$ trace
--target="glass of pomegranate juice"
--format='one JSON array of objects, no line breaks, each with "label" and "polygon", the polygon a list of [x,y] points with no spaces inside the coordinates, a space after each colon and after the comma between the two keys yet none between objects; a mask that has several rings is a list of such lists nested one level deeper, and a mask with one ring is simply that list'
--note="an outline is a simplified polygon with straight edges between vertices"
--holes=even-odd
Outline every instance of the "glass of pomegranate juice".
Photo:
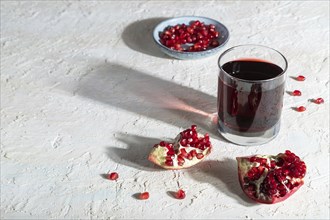
[{"label": "glass of pomegranate juice", "polygon": [[219,58],[218,62],[220,69],[218,80],[218,130],[223,137],[231,142],[241,145],[256,145],[265,143],[271,140],[278,134],[280,127],[280,120],[283,103],[284,90],[287,66],[288,66],[286,58],[279,52],[269,47],[257,45],[240,45],[226,50]]}]

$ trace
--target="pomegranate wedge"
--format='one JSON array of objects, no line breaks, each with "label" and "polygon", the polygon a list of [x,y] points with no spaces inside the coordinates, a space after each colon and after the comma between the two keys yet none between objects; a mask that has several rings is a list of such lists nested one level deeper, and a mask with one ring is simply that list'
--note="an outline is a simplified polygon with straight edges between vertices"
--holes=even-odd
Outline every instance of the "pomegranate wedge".
[{"label": "pomegranate wedge", "polygon": [[197,126],[192,124],[191,128],[180,132],[173,143],[162,141],[158,144],[155,145],[149,155],[149,160],[154,163],[166,169],[178,169],[187,168],[192,166],[198,163],[206,157],[211,151],[212,146],[211,145],[208,134],[203,135],[196,132]]},{"label": "pomegranate wedge", "polygon": [[303,179],[306,173],[306,165],[300,158],[290,151],[286,150],[284,154],[282,153],[275,156],[271,155],[257,155],[246,157],[237,157],[239,181],[242,189],[248,197],[260,203],[272,204],[280,202],[288,198],[302,186],[304,182]]}]

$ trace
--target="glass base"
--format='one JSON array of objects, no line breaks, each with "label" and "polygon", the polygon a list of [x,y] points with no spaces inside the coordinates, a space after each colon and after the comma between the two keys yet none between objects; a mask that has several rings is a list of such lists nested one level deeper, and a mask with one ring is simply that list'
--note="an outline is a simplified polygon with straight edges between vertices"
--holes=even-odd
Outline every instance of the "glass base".
[{"label": "glass base", "polygon": [[235,144],[240,145],[246,146],[259,145],[264,144],[275,138],[279,132],[280,128],[280,121],[271,128],[265,131],[261,132],[240,132],[224,127],[223,123],[220,121],[218,121],[218,130],[221,135],[227,140]]}]

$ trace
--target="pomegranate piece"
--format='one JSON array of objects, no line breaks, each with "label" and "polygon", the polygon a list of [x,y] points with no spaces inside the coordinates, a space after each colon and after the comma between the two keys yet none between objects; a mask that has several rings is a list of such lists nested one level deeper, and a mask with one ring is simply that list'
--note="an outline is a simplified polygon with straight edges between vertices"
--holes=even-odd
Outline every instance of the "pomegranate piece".
[{"label": "pomegranate piece", "polygon": [[322,98],[316,98],[318,99],[314,99],[313,102],[317,104],[321,104],[324,103],[324,99]]},{"label": "pomegranate piece", "polygon": [[207,133],[203,135],[197,132],[197,126],[192,124],[191,128],[187,129],[183,131],[178,134],[173,143],[162,141],[158,144],[155,144],[150,153],[148,159],[152,162],[166,169],[178,169],[187,168],[192,166],[200,162],[210,154],[212,147],[209,136]]},{"label": "pomegranate piece", "polygon": [[300,158],[290,151],[286,149],[285,153],[281,153],[275,156],[271,155],[257,155],[245,157],[237,157],[239,181],[242,189],[248,197],[260,203],[272,204],[280,202],[288,198],[301,187],[304,183],[303,179],[306,173],[306,165]]},{"label": "pomegranate piece", "polygon": [[294,90],[292,93],[293,96],[301,96],[301,91],[298,90]]},{"label": "pomegranate piece", "polygon": [[197,20],[198,21],[191,21],[189,25],[182,24],[182,25],[179,24],[165,28],[164,31],[159,34],[160,39],[160,43],[169,48],[173,50],[181,51],[186,52],[192,52],[201,51],[217,47],[220,45],[217,38],[221,35],[216,29],[215,25],[211,24],[207,25],[202,22]]},{"label": "pomegranate piece", "polygon": [[140,192],[139,199],[142,200],[147,200],[149,197],[149,192],[142,192],[141,194]]},{"label": "pomegranate piece", "polygon": [[175,193],[175,197],[178,199],[184,199],[186,195],[185,196],[185,191],[184,191],[181,189],[180,189]]},{"label": "pomegranate piece", "polygon": [[118,177],[118,173],[114,172],[113,172],[108,175],[108,179],[113,180],[117,180],[119,176]]},{"label": "pomegranate piece", "polygon": [[296,80],[299,81],[304,81],[305,79],[305,77],[301,75],[300,75],[296,77]]},{"label": "pomegranate piece", "polygon": [[296,111],[301,112],[303,112],[307,109],[303,106],[300,106],[296,108]]}]

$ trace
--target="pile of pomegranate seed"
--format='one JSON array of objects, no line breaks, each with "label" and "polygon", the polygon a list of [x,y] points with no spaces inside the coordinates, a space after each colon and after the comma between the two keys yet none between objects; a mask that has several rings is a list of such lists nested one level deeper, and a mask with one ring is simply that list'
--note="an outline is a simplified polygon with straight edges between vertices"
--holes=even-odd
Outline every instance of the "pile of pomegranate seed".
[{"label": "pile of pomegranate seed", "polygon": [[119,176],[118,177],[118,173],[114,172],[113,172],[108,175],[108,179],[113,180],[117,180]]},{"label": "pile of pomegranate seed", "polygon": [[178,199],[184,199],[186,195],[185,196],[185,191],[184,191],[181,189],[180,189],[175,193],[175,197]]},{"label": "pile of pomegranate seed", "polygon": [[142,192],[144,193],[140,193],[139,198],[141,200],[147,200],[149,197],[149,192]]},{"label": "pile of pomegranate seed", "polygon": [[183,24],[179,24],[172,26],[167,27],[164,31],[160,33],[160,42],[165,46],[173,50],[181,51],[186,52],[191,52],[202,51],[219,46],[218,38],[220,34],[216,29],[215,25],[211,24],[207,25],[197,20],[195,21],[191,21],[189,25]]}]

